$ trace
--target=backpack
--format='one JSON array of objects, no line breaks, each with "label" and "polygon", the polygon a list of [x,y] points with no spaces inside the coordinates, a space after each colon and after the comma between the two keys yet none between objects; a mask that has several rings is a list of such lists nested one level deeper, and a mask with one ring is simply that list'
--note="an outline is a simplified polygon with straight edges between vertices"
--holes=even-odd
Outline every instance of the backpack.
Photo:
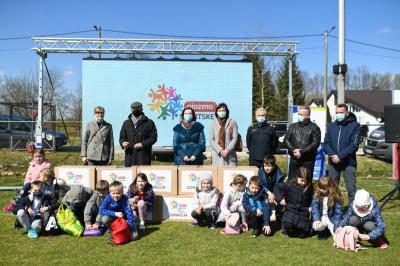
[{"label": "backpack", "polygon": [[112,243],[117,245],[124,244],[130,241],[131,239],[131,230],[126,220],[122,218],[117,218],[111,225],[111,237]]},{"label": "backpack", "polygon": [[225,223],[225,228],[220,231],[220,234],[223,235],[237,235],[241,233],[242,232],[242,228],[239,224],[239,214],[237,213],[232,213]]},{"label": "backpack", "polygon": [[335,233],[335,241],[334,246],[345,250],[350,250],[356,252],[360,249],[360,246],[357,241],[358,241],[359,232],[357,228],[350,226],[346,226],[340,229],[339,232]]}]

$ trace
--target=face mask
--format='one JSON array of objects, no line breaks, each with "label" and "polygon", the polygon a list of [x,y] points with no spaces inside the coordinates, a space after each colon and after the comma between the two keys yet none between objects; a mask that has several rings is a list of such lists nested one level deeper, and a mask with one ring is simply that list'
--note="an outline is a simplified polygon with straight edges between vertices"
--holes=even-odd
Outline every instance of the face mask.
[{"label": "face mask", "polygon": [[135,110],[132,112],[135,117],[137,117],[141,115],[142,111],[140,110]]},{"label": "face mask", "polygon": [[33,194],[34,197],[39,198],[43,196],[43,192],[41,191],[34,191]]},{"label": "face mask", "polygon": [[298,114],[297,121],[301,123],[304,122],[304,117],[303,117],[299,115]]},{"label": "face mask", "polygon": [[191,121],[192,119],[192,114],[184,114],[184,119],[186,123],[187,121],[187,123]]},{"label": "face mask", "polygon": [[345,118],[345,114],[343,113],[337,113],[336,116],[336,120],[339,122],[343,121]]},{"label": "face mask", "polygon": [[264,123],[265,121],[265,116],[260,116],[258,117],[257,118],[257,122],[260,123]]},{"label": "face mask", "polygon": [[226,112],[224,111],[218,111],[217,113],[219,117],[223,119],[224,118],[226,117]]}]

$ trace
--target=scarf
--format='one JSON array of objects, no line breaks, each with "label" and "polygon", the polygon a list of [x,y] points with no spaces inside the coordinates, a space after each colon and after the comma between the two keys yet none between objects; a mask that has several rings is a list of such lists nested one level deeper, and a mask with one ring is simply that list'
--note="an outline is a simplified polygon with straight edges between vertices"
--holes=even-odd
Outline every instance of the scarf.
[{"label": "scarf", "polygon": [[195,122],[196,121],[192,121],[188,123],[186,122],[182,119],[181,121],[181,125],[184,129],[188,130],[192,127]]},{"label": "scarf", "polygon": [[137,127],[137,123],[138,123],[142,116],[141,114],[139,117],[136,118],[132,113],[131,120],[133,122],[135,129]]},{"label": "scarf", "polygon": [[225,127],[227,120],[228,119],[221,119],[217,118],[217,120],[219,123],[220,127],[218,137],[218,145],[223,149],[225,149]]}]

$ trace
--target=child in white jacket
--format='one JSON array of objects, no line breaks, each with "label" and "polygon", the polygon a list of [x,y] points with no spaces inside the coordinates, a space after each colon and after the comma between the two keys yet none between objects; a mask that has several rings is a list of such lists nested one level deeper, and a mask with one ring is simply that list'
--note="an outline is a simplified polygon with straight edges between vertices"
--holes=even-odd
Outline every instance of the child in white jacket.
[{"label": "child in white jacket", "polygon": [[198,180],[198,184],[196,190],[194,194],[194,200],[193,207],[194,209],[191,214],[196,221],[196,225],[203,226],[209,226],[211,230],[216,228],[215,222],[218,216],[217,207],[219,192],[217,188],[213,187],[212,174],[205,173],[200,176]]},{"label": "child in white jacket", "polygon": [[223,222],[228,221],[232,214],[237,213],[240,215],[241,219],[242,228],[246,231],[248,227],[247,226],[246,213],[242,205],[242,198],[245,191],[245,188],[247,181],[246,177],[238,173],[233,179],[232,183],[230,184],[232,188],[231,190],[226,192],[223,197],[221,204],[221,212],[218,219],[218,222]]}]

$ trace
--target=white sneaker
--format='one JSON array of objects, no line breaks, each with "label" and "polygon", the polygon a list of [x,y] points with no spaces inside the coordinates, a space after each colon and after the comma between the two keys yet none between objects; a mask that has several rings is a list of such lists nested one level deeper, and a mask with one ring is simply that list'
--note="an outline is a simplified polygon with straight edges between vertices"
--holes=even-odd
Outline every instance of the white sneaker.
[{"label": "white sneaker", "polygon": [[144,223],[140,223],[139,226],[139,230],[145,230],[145,224]]}]

